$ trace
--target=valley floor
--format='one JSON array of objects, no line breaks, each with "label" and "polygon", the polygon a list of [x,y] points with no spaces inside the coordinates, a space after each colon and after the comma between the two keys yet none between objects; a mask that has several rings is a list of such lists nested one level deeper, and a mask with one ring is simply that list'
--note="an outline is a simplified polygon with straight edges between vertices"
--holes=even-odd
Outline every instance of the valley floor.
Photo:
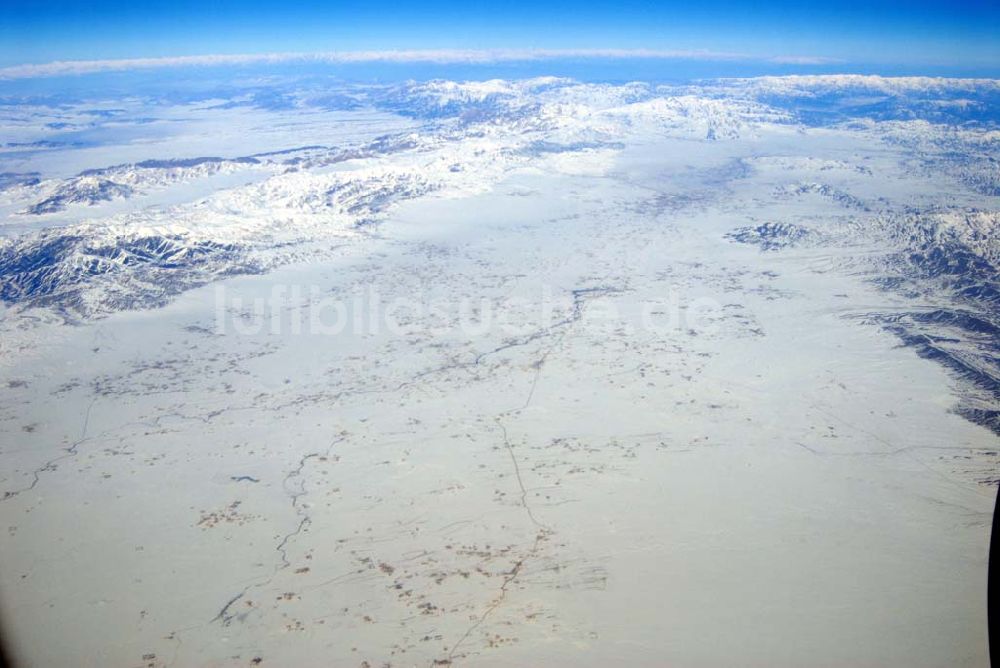
[{"label": "valley floor", "polygon": [[[994,434],[955,415],[955,380],[858,314],[894,308],[896,298],[836,266],[835,250],[813,248],[771,253],[725,238],[727,232],[779,212],[758,182],[719,188],[708,178],[749,148],[736,142],[705,148],[700,171],[680,169],[688,143],[628,146],[612,165],[519,170],[488,193],[465,199],[423,198],[398,205],[387,222],[328,262],[293,266],[188,292],[164,309],[118,314],[83,326],[38,324],[35,347],[8,362],[3,393],[0,610],[16,655],[28,666],[804,666],[986,666],[986,565],[998,443]],[[351,323],[341,332],[321,331],[336,311],[343,302]],[[462,313],[492,319],[477,329]]]}]

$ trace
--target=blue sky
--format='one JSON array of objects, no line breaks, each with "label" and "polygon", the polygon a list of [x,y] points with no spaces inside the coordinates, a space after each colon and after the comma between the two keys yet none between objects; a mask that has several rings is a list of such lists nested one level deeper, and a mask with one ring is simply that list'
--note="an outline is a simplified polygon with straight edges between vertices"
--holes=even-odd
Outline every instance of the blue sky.
[{"label": "blue sky", "polygon": [[745,0],[587,2],[514,0],[507,2],[432,0],[425,2],[337,2],[234,0],[94,0],[89,2],[2,0],[0,30],[0,66],[66,60],[176,56],[181,55],[388,49],[594,48],[696,50],[742,54],[754,57],[799,56],[826,57],[852,63],[1000,70],[1000,1],[945,2],[921,0],[869,0],[759,3]]}]

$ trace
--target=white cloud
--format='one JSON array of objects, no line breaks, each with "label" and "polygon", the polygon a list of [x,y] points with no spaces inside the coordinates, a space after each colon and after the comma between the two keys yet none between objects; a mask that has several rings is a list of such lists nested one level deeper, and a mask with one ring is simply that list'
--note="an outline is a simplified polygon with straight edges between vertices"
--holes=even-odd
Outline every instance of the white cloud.
[{"label": "white cloud", "polygon": [[343,51],[339,52],[208,55],[100,60],[59,61],[42,64],[26,64],[0,68],[0,79],[8,80],[156,68],[310,62],[336,64],[365,63],[465,63],[469,64],[558,59],[565,58],[621,59],[628,58],[739,61],[743,60],[769,62],[783,64],[818,64],[839,62],[831,59],[807,56],[788,56],[761,58],[743,54],[697,50],[611,49],[520,49],[474,50],[441,49],[427,50]]}]

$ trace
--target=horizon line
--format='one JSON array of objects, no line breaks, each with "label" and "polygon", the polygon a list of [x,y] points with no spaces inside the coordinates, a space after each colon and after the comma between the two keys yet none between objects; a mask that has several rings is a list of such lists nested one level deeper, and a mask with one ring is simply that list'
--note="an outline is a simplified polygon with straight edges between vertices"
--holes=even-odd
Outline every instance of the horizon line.
[{"label": "horizon line", "polygon": [[763,56],[741,53],[704,50],[621,49],[533,49],[409,49],[303,52],[279,52],[248,54],[215,54],[82,60],[61,60],[44,63],[30,63],[0,67],[0,80],[28,79],[157,68],[297,63],[356,64],[366,63],[485,64],[507,62],[553,60],[564,58],[598,59],[699,60],[738,62],[758,62],[782,65],[825,65],[847,62],[841,59],[818,56]]}]

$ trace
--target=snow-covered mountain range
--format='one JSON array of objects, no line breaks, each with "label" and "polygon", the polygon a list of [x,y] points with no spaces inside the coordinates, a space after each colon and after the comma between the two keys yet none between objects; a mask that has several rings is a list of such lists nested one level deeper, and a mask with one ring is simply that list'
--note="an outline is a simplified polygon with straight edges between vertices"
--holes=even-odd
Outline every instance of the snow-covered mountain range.
[{"label": "snow-covered mountain range", "polygon": [[[778,219],[732,229],[731,238],[772,252],[809,243],[819,246],[869,245],[882,251],[850,259],[888,289],[940,298],[941,309],[871,316],[929,356],[940,357],[996,400],[1000,400],[997,344],[1000,321],[1000,217],[1000,128],[997,117],[1000,81],[844,75],[703,81],[685,85],[587,84],[565,79],[406,82],[398,85],[287,88],[188,103],[199,114],[224,119],[242,109],[256,109],[280,122],[334,110],[347,128],[355,115],[377,113],[400,119],[400,131],[383,133],[386,123],[371,123],[335,142],[310,142],[309,131],[288,138],[286,146],[259,145],[253,133],[230,156],[146,156],[140,160],[114,163],[116,148],[77,143],[81,128],[131,120],[127,113],[88,101],[70,109],[24,104],[8,126],[18,131],[0,155],[0,293],[9,315],[44,308],[71,320],[160,305],[183,290],[234,274],[259,272],[324,253],[331,243],[371,233],[399,201],[428,196],[451,198],[487,191],[518,170],[606,173],[615,169],[615,156],[629,146],[664,138],[688,140],[694,153],[721,142],[738,166],[702,185],[720,190],[763,174],[781,174],[763,196],[785,206]],[[36,167],[42,156],[108,155],[108,164],[61,177]],[[918,201],[893,197],[891,180],[911,177],[936,178],[945,186]],[[829,201],[842,212],[837,225],[811,219],[802,201]],[[838,137],[869,143],[869,153],[838,151]],[[811,155],[792,157],[788,146],[798,141],[816,145]],[[142,124],[154,123],[145,115],[178,113],[146,102]],[[979,418],[1000,430],[996,412]],[[963,352],[952,351],[957,336]],[[124,155],[135,155],[134,141]]]}]

